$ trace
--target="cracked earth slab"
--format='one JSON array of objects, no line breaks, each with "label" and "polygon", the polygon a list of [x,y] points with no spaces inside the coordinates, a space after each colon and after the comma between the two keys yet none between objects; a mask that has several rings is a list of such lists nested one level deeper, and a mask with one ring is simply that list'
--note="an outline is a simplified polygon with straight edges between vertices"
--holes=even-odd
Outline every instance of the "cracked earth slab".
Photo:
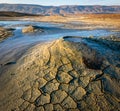
[{"label": "cracked earth slab", "polygon": [[12,31],[15,29],[8,29],[1,27],[0,28],[0,42],[1,42],[5,39],[13,35]]},{"label": "cracked earth slab", "polygon": [[[111,111],[120,111],[120,81],[119,83],[120,77],[120,66],[119,68],[120,60],[120,51],[115,49],[115,47],[119,46],[119,42],[109,40],[106,45],[103,38],[99,40],[84,38],[68,37],[64,37],[64,38],[51,42],[43,44],[39,44],[35,46],[30,49],[13,65],[9,68],[2,74],[0,76],[0,110],[3,111]],[[113,41],[116,45],[110,47]],[[73,39],[79,39],[76,43]]]}]

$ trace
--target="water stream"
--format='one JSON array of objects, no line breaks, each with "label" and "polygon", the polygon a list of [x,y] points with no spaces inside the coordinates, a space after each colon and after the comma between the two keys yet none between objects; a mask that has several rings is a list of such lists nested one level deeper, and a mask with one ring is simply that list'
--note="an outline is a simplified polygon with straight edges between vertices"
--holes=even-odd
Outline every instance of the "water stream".
[{"label": "water stream", "polygon": [[[15,34],[12,36],[0,43],[0,64],[2,64],[7,61],[11,61],[9,60],[16,61],[14,60],[19,58],[14,58],[15,56],[18,57],[22,54],[23,50],[25,51],[26,50],[32,45],[35,45],[36,43],[48,41],[54,40],[60,38],[64,36],[80,36],[85,37],[94,36],[96,37],[107,36],[115,34],[117,32],[113,32],[108,30],[101,29],[91,30],[83,30],[67,29],[61,28],[62,24],[45,23],[41,22],[22,21],[21,21],[0,21],[0,26],[2,26],[6,28],[13,28],[15,29],[13,33]],[[40,27],[45,31],[43,32],[37,32],[33,33],[25,34],[22,33],[22,28],[28,25],[38,26]]]}]

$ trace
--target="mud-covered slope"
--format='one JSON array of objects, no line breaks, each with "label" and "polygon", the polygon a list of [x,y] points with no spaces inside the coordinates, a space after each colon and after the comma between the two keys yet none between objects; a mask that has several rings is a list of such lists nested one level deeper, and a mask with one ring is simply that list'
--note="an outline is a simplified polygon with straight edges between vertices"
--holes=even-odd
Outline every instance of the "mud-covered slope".
[{"label": "mud-covered slope", "polygon": [[11,65],[9,64],[5,66],[1,66],[1,69],[6,69],[6,71],[1,72],[0,83],[0,110],[3,111],[54,111],[65,111],[63,110],[70,111],[112,111],[116,111],[120,110],[120,88],[119,84],[120,74],[119,76],[120,68],[120,51],[116,50],[118,47],[115,45],[116,49],[114,49],[107,45],[108,44],[119,44],[119,42],[108,40],[107,41],[107,44],[101,41],[105,41],[102,39],[97,40],[93,39],[87,39],[79,38],[65,37],[65,38],[48,43],[42,44],[37,45],[32,48],[24,55],[18,60],[16,64]]}]

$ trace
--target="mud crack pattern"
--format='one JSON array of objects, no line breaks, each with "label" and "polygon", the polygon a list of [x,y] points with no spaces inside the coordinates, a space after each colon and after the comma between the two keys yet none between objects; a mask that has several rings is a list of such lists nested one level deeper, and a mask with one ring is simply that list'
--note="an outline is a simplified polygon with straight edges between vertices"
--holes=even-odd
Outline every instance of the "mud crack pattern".
[{"label": "mud crack pattern", "polygon": [[[112,50],[109,50],[107,54],[102,55],[94,49],[90,48],[84,43],[74,43],[63,40],[58,40],[53,42],[35,46],[30,50],[21,58],[17,62],[17,64],[6,72],[0,80],[2,84],[0,94],[0,107],[1,111],[111,111],[116,111],[120,110],[120,89],[119,84],[120,74],[119,76],[120,68],[114,65],[116,58],[111,59],[108,53],[111,53]],[[94,65],[95,62],[96,66],[100,63],[99,68],[93,67],[90,65]],[[14,73],[14,76],[9,74]],[[115,51],[113,54],[116,55]]]}]

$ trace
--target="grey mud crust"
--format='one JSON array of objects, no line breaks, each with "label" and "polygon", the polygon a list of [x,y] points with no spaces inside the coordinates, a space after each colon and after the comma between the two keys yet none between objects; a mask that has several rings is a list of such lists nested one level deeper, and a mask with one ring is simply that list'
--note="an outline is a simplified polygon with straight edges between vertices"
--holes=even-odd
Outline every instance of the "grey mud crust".
[{"label": "grey mud crust", "polygon": [[[75,38],[66,37],[49,43],[39,44],[28,50],[18,61],[4,72],[0,77],[0,111],[120,111],[120,88],[119,84],[120,76],[120,66],[119,68],[120,60],[120,50],[115,50],[99,40],[90,39],[86,38],[80,38],[79,42],[75,42]],[[110,42],[108,40],[107,44]]]}]

